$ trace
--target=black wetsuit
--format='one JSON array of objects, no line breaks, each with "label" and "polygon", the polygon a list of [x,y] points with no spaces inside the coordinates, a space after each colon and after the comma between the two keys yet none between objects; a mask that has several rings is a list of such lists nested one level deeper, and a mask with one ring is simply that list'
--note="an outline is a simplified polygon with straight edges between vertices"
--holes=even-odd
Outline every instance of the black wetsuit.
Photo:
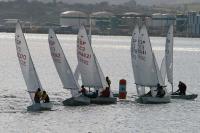
[{"label": "black wetsuit", "polygon": [[165,93],[165,91],[164,91],[162,86],[160,86],[156,89],[158,90],[157,95],[157,97],[161,97],[160,98],[164,97]]},{"label": "black wetsuit", "polygon": [[34,98],[35,103],[40,103],[40,98],[39,93],[41,92],[36,92]]}]

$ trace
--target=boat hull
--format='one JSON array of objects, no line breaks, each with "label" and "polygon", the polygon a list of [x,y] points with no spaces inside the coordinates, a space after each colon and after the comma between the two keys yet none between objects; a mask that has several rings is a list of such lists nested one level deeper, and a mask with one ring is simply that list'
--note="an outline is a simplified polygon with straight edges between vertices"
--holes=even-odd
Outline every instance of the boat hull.
[{"label": "boat hull", "polygon": [[115,104],[117,102],[117,98],[115,97],[96,97],[98,98],[93,98],[89,99],[91,100],[91,103],[96,104]]},{"label": "boat hull", "polygon": [[166,96],[162,98],[156,97],[146,96],[142,96],[137,99],[135,100],[139,103],[148,104],[158,104],[169,103],[172,101],[170,99],[172,98],[170,96]]},{"label": "boat hull", "polygon": [[27,107],[27,111],[38,111],[51,110],[51,109],[53,106],[54,105],[50,102],[48,103],[35,103],[30,106]]},{"label": "boat hull", "polygon": [[90,98],[86,97],[81,95],[82,96],[76,97],[74,97],[64,100],[63,103],[64,106],[80,106],[89,105],[90,103]]},{"label": "boat hull", "polygon": [[196,94],[192,94],[188,95],[171,95],[171,98],[174,99],[179,99],[192,100],[196,98],[197,98],[198,95]]}]

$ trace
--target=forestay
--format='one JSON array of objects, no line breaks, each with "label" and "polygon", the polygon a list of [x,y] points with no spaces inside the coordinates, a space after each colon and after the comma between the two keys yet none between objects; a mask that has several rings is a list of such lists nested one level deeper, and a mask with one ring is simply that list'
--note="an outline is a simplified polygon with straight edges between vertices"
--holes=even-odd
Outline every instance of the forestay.
[{"label": "forestay", "polygon": [[71,69],[65,57],[64,53],[58,40],[57,37],[52,29],[50,29],[49,32],[48,40],[49,42],[49,46],[52,58],[55,65],[57,71],[64,87],[65,89],[69,89],[74,91],[71,91],[73,97],[77,95],[78,95],[78,90],[81,88],[75,79]]},{"label": "forestay", "polygon": [[80,72],[83,85],[87,86],[88,87],[93,87],[98,89],[99,88],[105,88],[107,85],[105,78],[97,60],[94,54],[88,37],[85,29],[84,26],[81,26],[77,37],[77,52],[78,64],[78,68]]},{"label": "forestay", "polygon": [[33,102],[34,95],[31,94],[35,93],[38,88],[42,89],[42,87],[39,79],[37,74],[33,63],[32,60],[24,35],[22,31],[20,23],[18,22],[16,26],[15,41],[16,46],[17,54],[21,69],[25,82],[27,86],[27,88]]}]

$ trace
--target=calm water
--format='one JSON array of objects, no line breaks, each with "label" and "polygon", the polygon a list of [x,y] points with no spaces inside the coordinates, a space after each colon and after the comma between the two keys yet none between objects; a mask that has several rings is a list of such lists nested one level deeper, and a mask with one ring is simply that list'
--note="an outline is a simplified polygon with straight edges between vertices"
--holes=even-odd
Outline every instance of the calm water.
[{"label": "calm water", "polygon": [[[35,34],[26,34],[27,41],[35,66],[44,89],[46,89],[49,94],[51,99],[54,103],[53,110],[44,112],[32,113],[26,111],[26,107],[31,104],[29,96],[26,91],[26,87],[17,58],[14,39],[14,34],[0,33],[0,74],[0,126],[0,132],[23,133],[47,133],[51,132],[56,133],[78,133],[76,132],[86,133],[90,132],[95,133],[109,133],[113,132],[122,133],[120,132],[129,133],[188,133],[195,133],[199,132],[200,126],[200,102],[198,97],[195,101],[172,100],[172,103],[160,105],[144,105],[135,103],[132,96],[136,94],[130,56],[130,37],[112,36],[93,36],[92,45],[101,66],[105,75],[107,75],[111,78],[112,82],[111,86],[114,90],[118,90],[118,81],[123,78],[127,80],[128,101],[119,102],[115,105],[100,106],[96,105],[92,105],[84,107],[66,107],[62,106],[61,102],[68,97],[70,97],[69,91],[62,88],[62,85],[51,58],[47,40],[47,35]],[[188,93],[200,93],[200,68],[200,39],[182,38],[175,38],[174,59],[174,88],[177,89],[177,84],[179,80],[186,82],[188,87]],[[70,65],[74,71],[77,64],[76,51],[76,35],[57,35],[63,48]],[[151,40],[159,65],[164,54],[164,50],[165,38],[159,37],[152,37]]]}]

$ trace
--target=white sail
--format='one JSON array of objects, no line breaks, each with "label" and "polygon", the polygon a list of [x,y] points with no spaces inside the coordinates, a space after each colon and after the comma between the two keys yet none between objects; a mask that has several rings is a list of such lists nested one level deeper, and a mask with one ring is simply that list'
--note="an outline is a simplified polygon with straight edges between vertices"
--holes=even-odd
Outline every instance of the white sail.
[{"label": "white sail", "polygon": [[98,66],[98,63],[93,52],[90,42],[85,29],[84,26],[81,26],[79,30],[78,36],[77,39],[77,56],[78,60],[79,70],[81,74],[81,77],[83,85],[89,87],[99,88],[103,88],[104,86],[104,82],[102,79],[106,80],[102,73],[100,75],[100,69],[99,71],[100,66]]},{"label": "white sail", "polygon": [[42,91],[42,87],[39,79],[33,64],[32,59],[30,55],[28,47],[23,33],[21,27],[20,23],[18,22],[16,26],[15,41],[16,46],[17,54],[21,69],[25,82],[27,86],[28,92],[30,93],[30,95],[33,102],[34,95],[31,94],[32,93],[36,92],[39,87]]},{"label": "white sail", "polygon": [[78,82],[80,73],[79,71],[78,64],[75,70],[74,75],[74,76],[77,82]]},{"label": "white sail", "polygon": [[148,87],[158,86],[156,85],[160,82],[158,80],[156,66],[154,60],[153,53],[149,37],[145,25],[143,25],[140,30],[140,33],[138,39],[138,59],[137,57],[138,72],[137,77],[138,75],[138,80],[136,80],[136,84],[142,86],[150,86]]},{"label": "white sail", "polygon": [[97,65],[99,73],[101,80],[102,84],[102,88],[105,89],[107,86],[108,88],[108,83],[107,83],[104,75],[99,63],[98,62],[98,61],[95,55],[94,55]]},{"label": "white sail", "polygon": [[161,74],[161,70],[160,72],[159,67],[156,60],[155,55],[153,52],[154,61],[156,70],[157,77],[158,79],[158,83],[162,86],[164,86],[165,85],[163,79],[163,78]]},{"label": "white sail", "polygon": [[79,88],[80,89],[79,83],[78,85],[77,80],[75,80],[75,78],[69,65],[65,57],[64,53],[58,40],[53,30],[51,28],[49,31],[48,42],[49,40],[49,46],[52,58],[55,65],[57,71],[64,87],[65,89],[78,90],[73,92],[71,91],[73,97],[75,93],[76,92],[78,93]]},{"label": "white sail", "polygon": [[136,85],[136,88],[138,96],[141,96],[145,94],[145,87],[143,86]]},{"label": "white sail", "polygon": [[[139,28],[137,24],[134,29],[132,34],[131,45],[131,53],[132,67],[133,69],[135,82],[138,83],[140,82],[140,78],[139,71],[138,66],[139,68],[138,63],[138,42],[139,32]],[[137,88],[139,88],[138,86]]]},{"label": "white sail", "polygon": [[167,77],[169,82],[173,85],[173,26],[172,24],[169,28],[167,35],[165,49],[166,67]]},{"label": "white sail", "polygon": [[165,59],[166,61],[165,55],[164,57],[161,64],[160,70],[161,74],[164,84],[165,84],[166,70],[166,63]]}]

